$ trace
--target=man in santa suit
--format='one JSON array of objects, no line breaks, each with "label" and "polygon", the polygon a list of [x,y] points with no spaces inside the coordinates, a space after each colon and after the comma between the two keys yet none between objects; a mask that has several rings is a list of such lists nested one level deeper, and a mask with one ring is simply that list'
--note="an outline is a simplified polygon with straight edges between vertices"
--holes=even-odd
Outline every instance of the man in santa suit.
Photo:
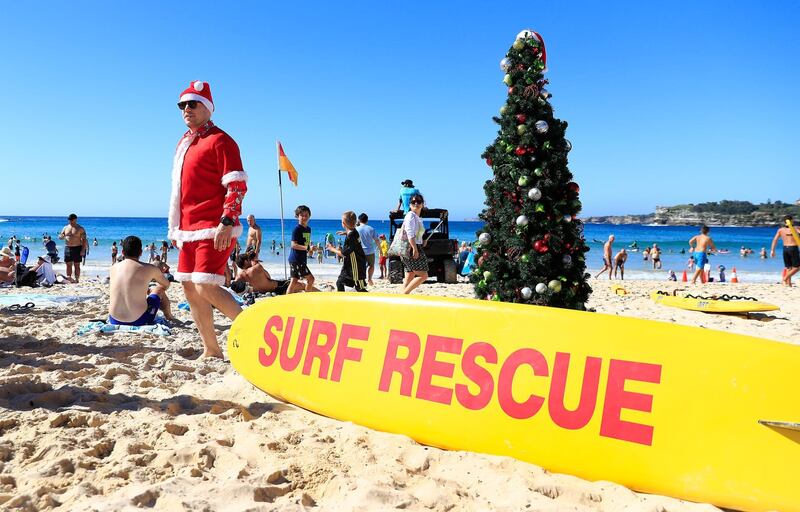
[{"label": "man in santa suit", "polygon": [[233,240],[243,232],[239,219],[246,188],[247,174],[243,171],[238,145],[229,135],[214,125],[211,119],[214,108],[209,83],[194,80],[181,94],[178,105],[188,129],[178,144],[173,164],[169,219],[169,237],[180,250],[175,279],[181,282],[204,346],[204,357],[223,357],[214,331],[212,305],[233,321],[242,310],[230,293],[221,288],[225,281],[226,264],[234,245]]}]

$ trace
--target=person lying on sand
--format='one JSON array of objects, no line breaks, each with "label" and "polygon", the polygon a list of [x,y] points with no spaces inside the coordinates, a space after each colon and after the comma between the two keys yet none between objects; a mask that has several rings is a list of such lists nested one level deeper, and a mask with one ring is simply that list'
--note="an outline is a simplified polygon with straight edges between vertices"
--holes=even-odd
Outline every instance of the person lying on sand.
[{"label": "person lying on sand", "polygon": [[[140,239],[134,236],[130,236],[123,240],[122,249],[125,259],[109,269],[110,287],[109,323],[117,325],[153,325],[159,308],[163,313],[166,319],[172,321],[176,319],[171,315],[170,302],[165,291],[170,284],[158,267],[138,261],[142,254],[142,244]],[[157,285],[150,287],[151,281],[155,281]]]},{"label": "person lying on sand", "polygon": [[[255,293],[274,293],[278,295],[283,295],[288,292],[290,284],[290,280],[278,280],[272,279],[270,275],[261,263],[254,263],[247,268],[239,272],[238,278],[231,283],[231,289],[236,293],[242,293],[245,289],[248,282]],[[298,282],[295,289],[290,293],[300,292],[304,290],[304,285]]]}]

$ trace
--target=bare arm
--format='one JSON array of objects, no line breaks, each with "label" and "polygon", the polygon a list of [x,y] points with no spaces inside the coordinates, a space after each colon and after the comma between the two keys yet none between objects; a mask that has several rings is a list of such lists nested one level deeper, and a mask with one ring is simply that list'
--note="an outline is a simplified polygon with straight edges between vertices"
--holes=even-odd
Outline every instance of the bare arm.
[{"label": "bare arm", "polygon": [[153,265],[148,266],[152,267],[151,278],[161,285],[166,289],[170,287],[170,282],[165,278],[163,274],[159,268]]},{"label": "bare arm", "polygon": [[259,254],[262,243],[262,231],[259,229],[256,233],[256,241],[255,254]]},{"label": "bare arm", "polygon": [[293,239],[291,242],[291,248],[295,250],[298,250],[307,251],[307,246],[298,244]]},{"label": "bare arm", "polygon": [[772,241],[770,253],[770,257],[774,257],[775,255],[775,250],[777,243],[778,240],[780,236],[780,229],[778,229]]},{"label": "bare arm", "polygon": [[696,240],[697,236],[695,236],[691,238],[688,243],[691,249],[693,250],[696,243]]},{"label": "bare arm", "polygon": [[713,241],[711,238],[708,239],[711,252],[716,252],[716,250],[717,250]]}]

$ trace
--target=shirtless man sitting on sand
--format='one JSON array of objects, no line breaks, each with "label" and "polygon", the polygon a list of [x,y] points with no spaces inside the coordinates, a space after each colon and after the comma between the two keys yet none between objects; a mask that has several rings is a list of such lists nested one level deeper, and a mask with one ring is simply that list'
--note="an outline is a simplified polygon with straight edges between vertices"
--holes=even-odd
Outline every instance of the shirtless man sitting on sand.
[{"label": "shirtless man sitting on sand", "polygon": [[705,265],[708,261],[707,252],[710,248],[711,252],[715,252],[716,248],[712,239],[708,235],[709,230],[708,226],[704,225],[701,228],[701,233],[691,238],[689,241],[690,250],[696,266],[696,269],[692,279],[692,284],[695,284],[697,279],[704,270]]},{"label": "shirtless man sitting on sand", "polygon": [[[159,308],[163,313],[166,320],[175,321],[171,313],[169,300],[166,291],[170,284],[158,267],[138,261],[142,253],[142,242],[138,237],[129,236],[122,242],[122,253],[126,259],[110,267],[110,290],[109,323],[115,325],[153,325]],[[151,287],[150,283],[154,280],[157,284]]]},{"label": "shirtless man sitting on sand", "polygon": [[[289,291],[290,280],[274,280],[260,262],[254,262],[245,269],[239,272],[237,279],[231,283],[231,289],[238,294],[244,291],[247,283],[249,283],[254,291],[260,293],[268,293],[272,292],[278,295],[284,295]],[[304,284],[297,283],[296,288],[291,293],[299,292],[304,290]]]}]

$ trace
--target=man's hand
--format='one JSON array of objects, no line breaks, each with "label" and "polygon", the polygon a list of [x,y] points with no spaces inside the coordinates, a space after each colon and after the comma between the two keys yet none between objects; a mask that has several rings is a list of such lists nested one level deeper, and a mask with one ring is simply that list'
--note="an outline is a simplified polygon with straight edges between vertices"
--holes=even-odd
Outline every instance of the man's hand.
[{"label": "man's hand", "polygon": [[773,250],[771,250],[770,254],[770,258],[774,258],[775,256],[775,251]]},{"label": "man's hand", "polygon": [[226,226],[222,224],[219,224],[216,229],[216,232],[214,238],[214,248],[219,251],[223,251],[229,247],[231,243],[233,226]]}]

